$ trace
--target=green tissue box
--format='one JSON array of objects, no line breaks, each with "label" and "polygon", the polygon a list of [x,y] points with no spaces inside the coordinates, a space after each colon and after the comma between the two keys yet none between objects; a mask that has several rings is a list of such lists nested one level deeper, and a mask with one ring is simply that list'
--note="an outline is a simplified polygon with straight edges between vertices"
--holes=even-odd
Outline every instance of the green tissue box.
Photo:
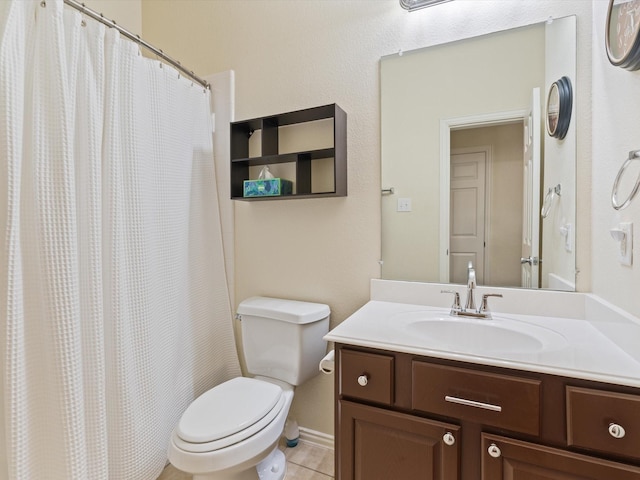
[{"label": "green tissue box", "polygon": [[288,195],[292,194],[292,182],[288,180],[279,178],[272,178],[268,179],[246,180],[243,183],[243,197],[252,197],[275,196]]}]

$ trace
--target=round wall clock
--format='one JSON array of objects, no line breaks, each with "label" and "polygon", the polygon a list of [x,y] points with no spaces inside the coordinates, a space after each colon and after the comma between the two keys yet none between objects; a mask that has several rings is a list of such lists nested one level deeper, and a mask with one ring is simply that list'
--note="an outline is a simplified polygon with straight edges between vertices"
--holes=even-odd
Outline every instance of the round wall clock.
[{"label": "round wall clock", "polygon": [[612,64],[629,70],[637,70],[640,66],[640,0],[610,0],[607,15],[605,40],[608,58]]},{"label": "round wall clock", "polygon": [[547,133],[551,136],[562,140],[566,136],[570,123],[572,107],[572,86],[569,78],[564,76],[552,84],[549,90],[546,109],[546,121]]}]

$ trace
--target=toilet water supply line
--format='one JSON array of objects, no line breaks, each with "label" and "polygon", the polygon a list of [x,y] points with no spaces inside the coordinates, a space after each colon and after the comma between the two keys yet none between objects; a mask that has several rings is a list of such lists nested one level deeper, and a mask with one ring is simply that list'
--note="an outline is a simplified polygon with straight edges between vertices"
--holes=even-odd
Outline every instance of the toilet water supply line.
[{"label": "toilet water supply line", "polygon": [[[295,419],[287,419],[284,430],[284,435],[286,439],[287,447],[294,447],[298,444],[300,433],[298,424]],[[332,349],[325,355],[319,363],[319,371],[324,374],[329,375],[333,373],[335,368],[335,351]]]},{"label": "toilet water supply line", "polygon": [[[294,447],[298,444],[300,433],[298,424],[295,419],[287,419],[284,430],[284,435],[286,439],[286,443],[287,447]],[[332,374],[335,368],[335,352],[333,349],[327,353],[319,363],[319,371],[327,375]]]}]

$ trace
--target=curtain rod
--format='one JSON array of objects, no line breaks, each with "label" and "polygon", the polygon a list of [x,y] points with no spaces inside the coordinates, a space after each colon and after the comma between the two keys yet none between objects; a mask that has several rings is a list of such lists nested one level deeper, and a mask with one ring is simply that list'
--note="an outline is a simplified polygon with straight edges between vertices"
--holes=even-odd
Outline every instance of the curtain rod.
[{"label": "curtain rod", "polygon": [[205,88],[210,89],[209,83],[184,67],[178,62],[163,52],[162,50],[155,47],[144,40],[138,35],[134,34],[122,27],[116,24],[116,22],[105,17],[101,14],[85,6],[85,4],[72,0],[64,0],[65,4],[78,10],[82,13],[106,25],[119,31],[122,35],[147,49],[192,79]]}]

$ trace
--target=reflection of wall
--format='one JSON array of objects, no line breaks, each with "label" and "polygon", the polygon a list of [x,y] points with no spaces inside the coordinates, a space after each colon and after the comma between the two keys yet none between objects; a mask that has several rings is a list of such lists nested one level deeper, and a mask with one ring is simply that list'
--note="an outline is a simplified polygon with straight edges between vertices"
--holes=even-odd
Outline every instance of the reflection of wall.
[{"label": "reflection of wall", "polygon": [[[544,86],[544,23],[526,28],[502,32],[472,40],[438,46],[383,58],[381,65],[381,105],[383,113],[381,123],[384,188],[395,187],[396,195],[383,198],[382,204],[383,228],[382,243],[383,277],[389,279],[439,281],[439,190],[440,120],[467,116],[528,109],[532,88]],[[407,197],[412,199],[412,213],[395,212],[398,197]]]},{"label": "reflection of wall", "polygon": [[[562,188],[561,197],[555,200],[547,218],[542,220],[542,249],[541,253],[542,287],[549,287],[549,274],[556,275],[570,285],[575,283],[575,212],[576,204],[574,151],[576,143],[576,111],[574,102],[570,127],[564,139],[560,140],[546,135],[546,127],[543,127],[544,145],[544,176],[542,185],[545,195],[549,188],[561,183]],[[562,22],[562,28],[556,28],[557,22],[548,24],[546,30],[546,47],[545,88],[541,94],[543,98],[543,116],[547,95],[551,84],[563,76],[569,76],[574,90],[574,94],[580,95],[585,94],[570,73],[576,71],[575,61],[576,57],[575,46],[575,18],[571,17]],[[565,246],[565,239],[560,229],[571,223],[570,251]],[[573,28],[568,28],[568,21],[572,22]],[[563,49],[553,48],[557,45],[563,45]]]},{"label": "reflection of wall", "polygon": [[491,185],[490,194],[491,214],[486,239],[485,262],[485,284],[497,286],[512,286],[520,284],[521,272],[520,259],[521,255],[522,223],[516,220],[522,216],[522,207],[523,191],[522,187],[523,167],[523,123],[519,122],[505,125],[451,131],[451,149],[481,146],[487,145],[491,147],[491,177],[487,179],[487,184]]}]

